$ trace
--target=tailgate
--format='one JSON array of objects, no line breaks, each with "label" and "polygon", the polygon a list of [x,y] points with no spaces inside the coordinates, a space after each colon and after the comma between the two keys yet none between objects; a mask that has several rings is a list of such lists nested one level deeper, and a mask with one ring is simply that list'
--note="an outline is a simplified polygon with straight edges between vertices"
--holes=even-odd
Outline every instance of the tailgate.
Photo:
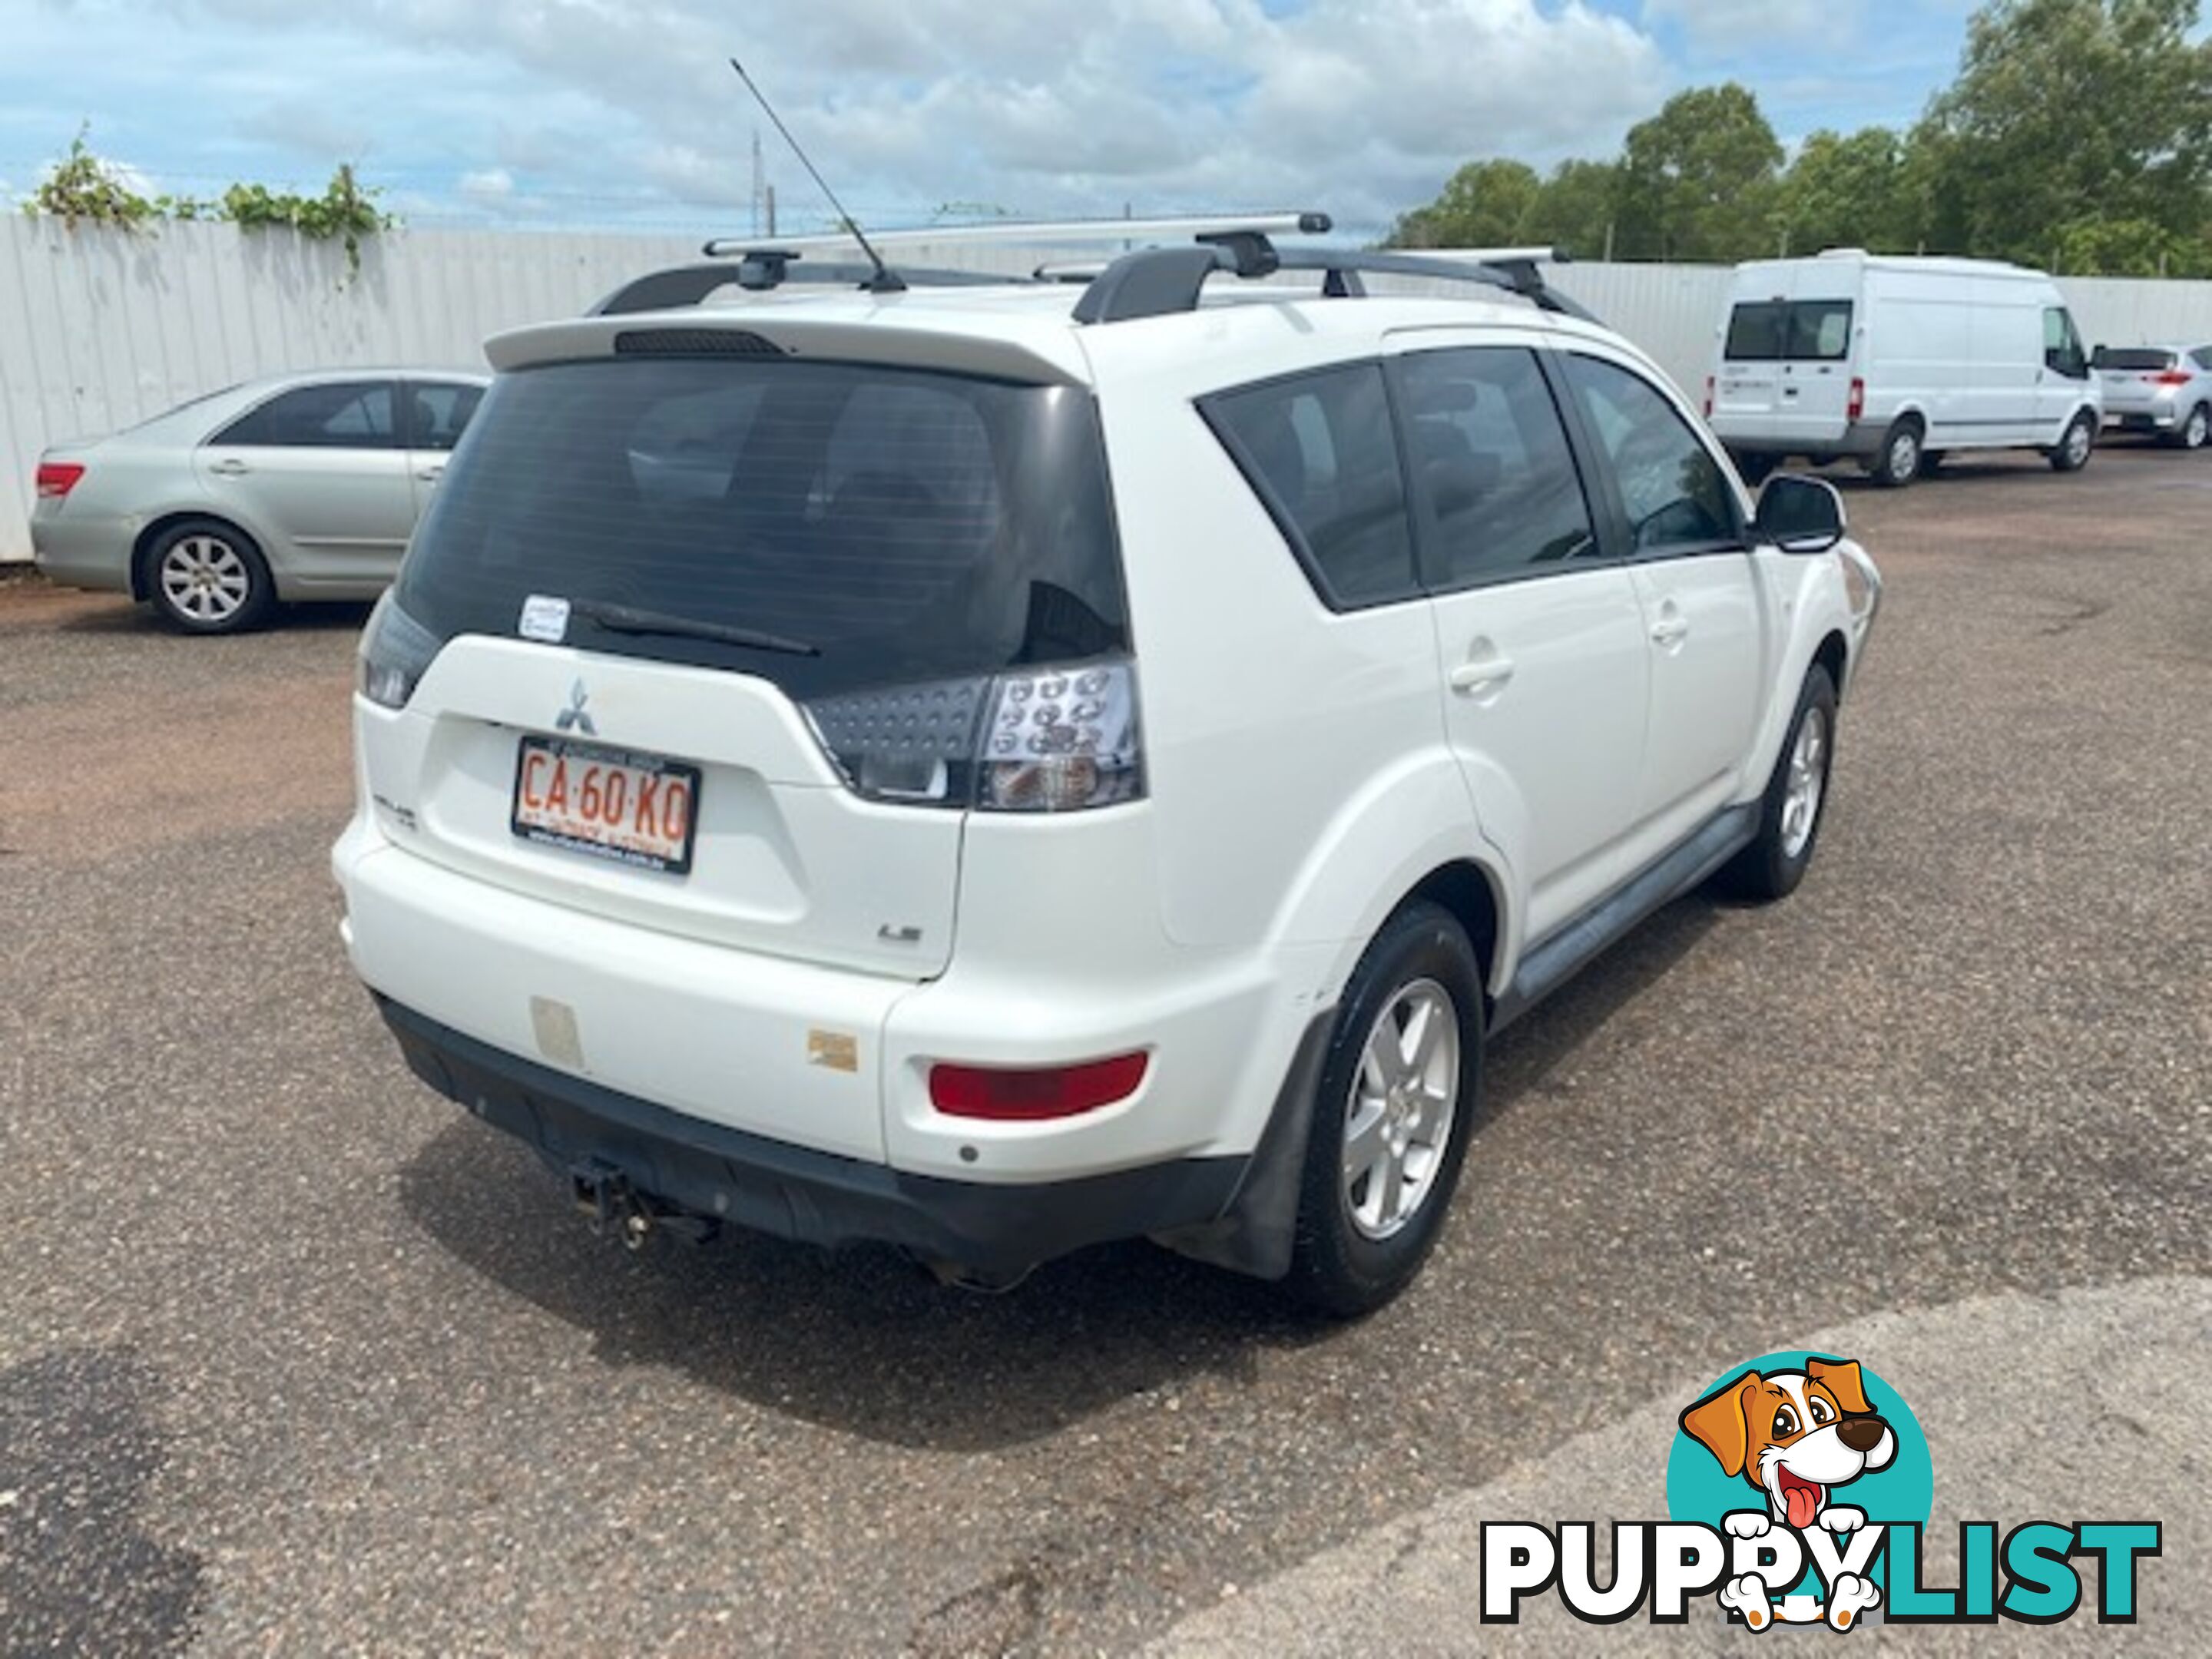
[{"label": "tailgate", "polygon": [[[538,898],[656,931],[762,953],[922,980],[943,971],[951,951],[963,814],[870,803],[843,786],[797,706],[770,681],[725,671],[466,635],[445,646],[399,718],[367,721],[363,739],[368,782],[402,847],[450,869]],[[601,815],[565,843],[522,810],[521,768],[530,753],[564,760],[563,794],[624,793],[627,811]],[[611,834],[595,849],[596,823],[674,832],[689,820],[683,858],[638,859],[639,837]],[[549,760],[537,760],[528,799],[541,805],[549,792]]]}]

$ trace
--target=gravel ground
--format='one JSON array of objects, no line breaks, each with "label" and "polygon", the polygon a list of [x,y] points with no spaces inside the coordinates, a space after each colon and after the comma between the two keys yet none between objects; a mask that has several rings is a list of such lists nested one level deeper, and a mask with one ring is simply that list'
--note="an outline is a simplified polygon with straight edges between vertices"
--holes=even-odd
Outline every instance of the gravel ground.
[{"label": "gravel ground", "polygon": [[1844,721],[1835,793],[1814,872],[1791,902],[1765,911],[1683,901],[1498,1045],[1486,1111],[1444,1246],[1413,1292],[1363,1326],[1332,1329],[1281,1313],[1251,1286],[1137,1245],[1060,1262],[1002,1299],[942,1292],[883,1254],[827,1256],[768,1242],[635,1260],[588,1236],[530,1156],[416,1085],[343,964],[325,854],[349,805],[346,703],[357,610],[231,641],[180,640],[117,600],[0,586],[0,1649],[21,1652],[1121,1651],[1331,1548],[1623,1419],[1671,1382],[1872,1315],[2212,1273],[2212,864],[2203,849],[2212,785],[2212,459],[2116,446],[2074,478],[2027,459],[1961,468],[1893,496],[1846,484],[1856,530],[1890,576],[1889,608]]}]

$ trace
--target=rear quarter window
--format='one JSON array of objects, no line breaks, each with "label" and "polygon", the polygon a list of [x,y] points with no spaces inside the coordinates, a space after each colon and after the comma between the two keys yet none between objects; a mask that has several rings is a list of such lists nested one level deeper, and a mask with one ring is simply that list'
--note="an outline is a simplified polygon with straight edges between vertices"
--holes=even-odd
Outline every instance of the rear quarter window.
[{"label": "rear quarter window", "polygon": [[1410,598],[1419,592],[1403,476],[1382,370],[1372,362],[1302,374],[1201,399],[1200,408],[1287,538],[1322,598],[1334,610],[1351,610]]}]

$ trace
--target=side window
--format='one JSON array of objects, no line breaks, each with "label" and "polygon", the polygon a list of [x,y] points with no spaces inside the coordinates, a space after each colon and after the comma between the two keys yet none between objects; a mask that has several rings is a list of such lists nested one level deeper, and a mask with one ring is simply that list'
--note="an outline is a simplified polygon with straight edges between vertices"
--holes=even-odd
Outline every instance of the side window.
[{"label": "side window", "polygon": [[1382,368],[1371,363],[1328,370],[1204,399],[1200,409],[1291,540],[1326,602],[1341,610],[1407,599],[1418,592],[1403,481]]},{"label": "side window", "polygon": [[1589,510],[1557,406],[1533,352],[1522,349],[1486,348],[1422,353],[1403,360],[1403,381],[1410,416],[1408,448],[1433,517],[1438,585],[1449,587],[1545,572],[1597,550]]},{"label": "side window", "polygon": [[398,447],[391,382],[336,382],[302,387],[272,398],[240,419],[211,441],[220,444],[288,447],[390,448]]},{"label": "side window", "polygon": [[2191,355],[2194,362],[2199,368],[2207,371],[2212,371],[2212,346],[2207,346],[2195,350]]},{"label": "side window", "polygon": [[2053,372],[2075,379],[2085,379],[2088,372],[2087,359],[2070,315],[2063,307],[2048,307],[2043,311],[2043,329],[2045,367]]},{"label": "side window", "polygon": [[419,450],[450,450],[454,447],[482,398],[483,387],[471,383],[420,381],[409,384],[410,446]]},{"label": "side window", "polygon": [[1740,543],[1741,534],[1731,492],[1719,465],[1667,398],[1642,377],[1609,362],[1571,353],[1565,358],[1566,374],[1586,418],[1611,463],[1637,552],[1656,554]]}]

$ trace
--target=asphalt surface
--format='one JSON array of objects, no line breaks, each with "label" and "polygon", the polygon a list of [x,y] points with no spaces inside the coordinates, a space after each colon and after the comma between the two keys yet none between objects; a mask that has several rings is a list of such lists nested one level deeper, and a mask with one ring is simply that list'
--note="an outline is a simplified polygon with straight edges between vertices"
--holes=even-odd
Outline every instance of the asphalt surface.
[{"label": "asphalt surface", "polygon": [[[1856,529],[1891,578],[1888,609],[1843,722],[1835,790],[1814,872],[1791,902],[1761,911],[1686,899],[1501,1041],[1453,1224],[1425,1279],[1395,1307],[1353,1328],[1286,1315],[1258,1288],[1138,1245],[1087,1254],[990,1300],[939,1290],[886,1254],[830,1256],[767,1242],[635,1259],[589,1236],[533,1159],[413,1082],[343,963],[325,853],[349,806],[346,704],[356,611],[227,642],[177,639],[117,600],[0,587],[0,1652],[1123,1652],[1244,1598],[1296,1597],[1288,1572],[1655,1411],[1681,1385],[1806,1335],[1996,1302],[2062,1324],[2069,1293],[2167,1295],[2185,1320],[2212,1268],[2212,460],[2114,447],[2075,478],[2025,459],[1964,469],[1893,496],[1847,485]],[[2172,1311],[2130,1350],[2129,1387],[2206,1421],[2211,1339],[2175,1349]],[[2035,1508],[2093,1514],[2094,1461],[2059,1458]],[[2112,1633],[2130,1651],[2201,1650],[2202,1636],[2172,1624]],[[1425,1631],[1429,1646],[1476,1649],[1470,1568],[1462,1623]],[[1961,1449],[1955,1479],[1980,1480],[2002,1436]],[[2018,1432],[2063,1437],[2061,1413]]]}]

